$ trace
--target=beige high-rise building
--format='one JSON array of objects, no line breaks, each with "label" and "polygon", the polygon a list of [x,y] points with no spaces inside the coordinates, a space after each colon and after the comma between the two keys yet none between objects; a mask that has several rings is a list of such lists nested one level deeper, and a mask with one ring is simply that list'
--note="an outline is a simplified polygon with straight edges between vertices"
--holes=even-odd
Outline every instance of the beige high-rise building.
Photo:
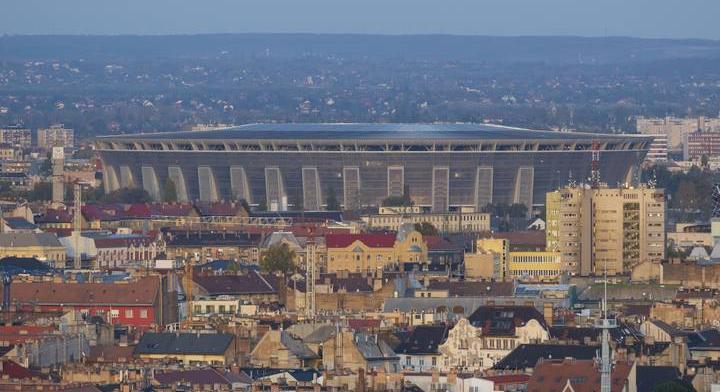
[{"label": "beige high-rise building", "polygon": [[50,128],[38,129],[37,134],[37,143],[39,147],[50,150],[54,147],[71,148],[74,144],[74,130],[66,128],[61,124],[50,125]]},{"label": "beige high-rise building", "polygon": [[693,118],[678,118],[674,117],[656,118],[637,117],[636,122],[637,132],[642,134],[661,135],[667,135],[667,148],[677,150],[680,148],[688,134],[699,131],[704,132],[720,132],[720,119],[716,118],[708,118],[702,116]]},{"label": "beige high-rise building", "polygon": [[607,188],[593,189],[581,187],[567,187],[547,194],[546,205],[546,231],[548,251],[560,251],[562,268],[565,273],[582,275],[603,274],[606,264],[609,275],[628,273],[633,266],[646,261],[659,263],[665,258],[665,205],[664,190],[649,188]]},{"label": "beige high-rise building", "polygon": [[17,147],[26,148],[31,147],[31,135],[30,130],[20,125],[12,126],[4,127],[0,128],[0,142],[12,145]]}]

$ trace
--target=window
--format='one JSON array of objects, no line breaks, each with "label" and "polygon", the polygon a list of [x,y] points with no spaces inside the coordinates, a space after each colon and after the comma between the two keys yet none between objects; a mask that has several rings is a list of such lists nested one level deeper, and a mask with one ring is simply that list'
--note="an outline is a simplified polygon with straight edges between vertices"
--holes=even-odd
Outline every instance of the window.
[{"label": "window", "polygon": [[119,317],[119,310],[115,309],[111,309],[111,316],[112,318],[116,318]]},{"label": "window", "polygon": [[148,317],[148,311],[146,309],[142,309],[141,311],[140,309],[140,318],[145,319],[149,318]]},{"label": "window", "polygon": [[411,358],[410,356],[406,356],[406,364],[407,366],[411,366]]},{"label": "window", "polygon": [[433,356],[431,360],[432,365],[433,367],[437,366],[437,357],[435,357]]},{"label": "window", "polygon": [[127,309],[129,310],[125,310],[125,318],[133,318],[133,310],[131,309]]},{"label": "window", "polygon": [[207,305],[206,308],[206,312],[209,313],[214,313],[215,311],[215,306],[213,305]]},{"label": "window", "polygon": [[219,305],[219,313],[226,313],[225,305]]}]

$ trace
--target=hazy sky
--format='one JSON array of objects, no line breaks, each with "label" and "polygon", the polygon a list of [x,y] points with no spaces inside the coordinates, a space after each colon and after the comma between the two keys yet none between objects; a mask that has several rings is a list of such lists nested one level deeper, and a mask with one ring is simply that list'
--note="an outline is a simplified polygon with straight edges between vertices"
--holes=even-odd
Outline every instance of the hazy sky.
[{"label": "hazy sky", "polygon": [[383,0],[4,0],[0,0],[0,33],[21,34],[174,34],[248,32],[374,33],[397,34],[434,33],[500,35],[577,35],[592,36],[619,35],[644,37],[695,38],[720,39],[720,0]]}]

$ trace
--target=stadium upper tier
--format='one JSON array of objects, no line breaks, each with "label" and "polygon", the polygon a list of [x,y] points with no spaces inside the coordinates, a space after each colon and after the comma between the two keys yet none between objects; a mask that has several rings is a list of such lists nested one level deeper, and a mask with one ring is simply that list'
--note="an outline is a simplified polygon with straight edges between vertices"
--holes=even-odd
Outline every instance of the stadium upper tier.
[{"label": "stadium upper tier", "polygon": [[338,151],[368,150],[381,151],[385,150],[456,151],[478,150],[482,151],[551,150],[589,150],[593,140],[600,142],[600,150],[635,149],[651,141],[652,137],[633,135],[613,135],[571,132],[542,131],[485,124],[376,124],[342,123],[328,124],[292,123],[288,124],[253,124],[203,131],[187,131],[105,136],[97,138],[98,147],[102,149],[121,150],[242,150],[320,151],[325,150]]},{"label": "stadium upper tier", "polygon": [[173,183],[177,200],[198,200],[243,199],[252,204],[270,209],[301,208],[305,210],[327,209],[328,199],[338,200],[344,209],[357,209],[381,204],[388,197],[407,195],[418,205],[442,212],[461,207],[483,208],[490,203],[521,203],[529,207],[545,203],[545,194],[572,179],[583,181],[589,177],[594,147],[599,150],[602,162],[600,168],[601,180],[613,185],[632,181],[638,163],[642,161],[654,138],[644,135],[610,135],[568,132],[540,131],[482,124],[252,124],[229,128],[201,131],[105,136],[96,139],[95,144],[103,163],[105,191],[110,192],[125,187],[143,187],[155,201],[168,198],[162,193],[169,181]]}]

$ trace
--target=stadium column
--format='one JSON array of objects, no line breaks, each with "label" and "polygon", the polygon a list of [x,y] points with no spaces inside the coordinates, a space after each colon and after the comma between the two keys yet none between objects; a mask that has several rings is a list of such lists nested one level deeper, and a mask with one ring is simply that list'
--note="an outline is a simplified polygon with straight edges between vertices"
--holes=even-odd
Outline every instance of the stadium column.
[{"label": "stadium column", "polygon": [[403,196],[404,190],[404,166],[389,166],[387,170],[387,177],[388,197],[399,197]]},{"label": "stadium column", "polygon": [[175,166],[168,166],[168,178],[172,181],[175,188],[176,196],[178,202],[187,202],[189,199],[187,191],[187,188],[183,172],[181,167]]},{"label": "stadium column", "polygon": [[516,175],[513,202],[517,204],[524,204],[528,209],[528,214],[530,214],[532,209],[533,197],[534,175],[534,167],[519,167]]},{"label": "stadium column", "polygon": [[478,211],[484,208],[493,202],[493,176],[494,174],[493,167],[488,166],[486,167],[478,167],[476,172],[475,195],[475,204]]},{"label": "stadium column", "polygon": [[433,167],[432,180],[432,212],[441,213],[448,211],[449,203],[449,167],[445,166]]},{"label": "stadium column", "polygon": [[205,202],[213,202],[218,200],[218,195],[216,183],[213,171],[211,167],[207,166],[198,166],[198,172],[199,200]]},{"label": "stadium column", "polygon": [[249,186],[246,173],[244,167],[232,166],[230,169],[230,173],[231,189],[232,195],[235,200],[244,200],[249,203],[251,203],[250,196]]},{"label": "stadium column", "polygon": [[302,170],[303,203],[303,209],[309,211],[316,211],[320,209],[321,202],[320,197],[320,182],[317,167],[303,167]]},{"label": "stadium column", "polygon": [[131,188],[135,187],[135,183],[134,178],[132,171],[129,166],[123,164],[120,168],[120,184],[121,188]]},{"label": "stadium column", "polygon": [[157,177],[154,168],[150,166],[142,166],[141,169],[142,181],[143,189],[148,192],[151,198],[155,201],[160,201],[161,199],[160,189]]},{"label": "stadium column", "polygon": [[278,167],[265,167],[265,183],[267,207],[268,211],[283,211],[287,210],[287,197],[284,189],[281,172]]},{"label": "stadium column", "polygon": [[120,183],[119,185],[117,174],[113,166],[103,164],[104,173],[103,180],[104,190],[106,194],[116,190],[120,188]]},{"label": "stadium column", "polygon": [[355,210],[360,208],[360,172],[359,167],[343,167],[343,186],[344,208],[347,210]]}]

